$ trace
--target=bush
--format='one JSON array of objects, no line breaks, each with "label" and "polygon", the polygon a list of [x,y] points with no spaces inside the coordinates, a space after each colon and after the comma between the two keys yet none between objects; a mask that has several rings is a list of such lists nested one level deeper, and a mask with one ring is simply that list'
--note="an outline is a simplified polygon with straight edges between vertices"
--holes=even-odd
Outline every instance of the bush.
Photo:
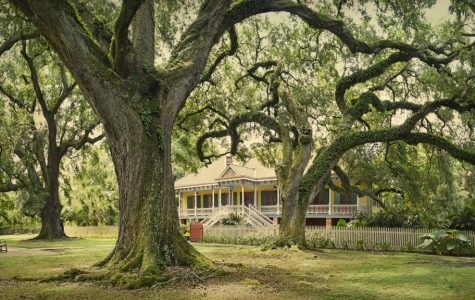
[{"label": "bush", "polygon": [[475,230],[475,208],[473,204],[468,206],[468,204],[458,209],[453,210],[448,217],[451,228],[462,230]]},{"label": "bush", "polygon": [[342,227],[346,228],[347,226],[347,222],[343,219],[339,219],[336,225],[336,227]]},{"label": "bush", "polygon": [[322,248],[336,248],[336,246],[334,242],[327,236],[323,234],[321,234],[315,233],[307,239],[307,244],[311,249]]},{"label": "bush", "polygon": [[244,218],[238,214],[236,213],[230,213],[228,216],[221,221],[223,225],[242,225],[246,224],[246,222]]},{"label": "bush", "polygon": [[470,241],[465,235],[461,234],[455,229],[448,230],[440,230],[433,233],[427,234],[422,235],[423,243],[418,246],[418,248],[427,249],[437,254],[466,253],[470,252],[471,244],[470,246]]},{"label": "bush", "polygon": [[365,251],[367,250],[367,246],[365,241],[363,240],[358,240],[356,246],[356,250]]}]

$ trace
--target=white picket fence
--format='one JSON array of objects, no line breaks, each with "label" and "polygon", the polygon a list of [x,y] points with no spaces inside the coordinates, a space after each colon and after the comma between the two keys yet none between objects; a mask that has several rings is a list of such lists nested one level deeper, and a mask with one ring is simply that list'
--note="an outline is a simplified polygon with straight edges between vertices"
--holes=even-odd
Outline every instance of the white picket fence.
[{"label": "white picket fence", "polygon": [[[345,244],[355,248],[358,243],[363,243],[368,246],[384,243],[388,244],[392,250],[400,250],[401,248],[414,247],[422,243],[421,235],[437,231],[437,229],[415,228],[393,228],[371,227],[349,228],[335,227],[327,228],[323,226],[306,226],[306,238],[326,238],[332,240],[337,248],[343,248]],[[219,241],[219,237],[235,238],[235,240],[247,238],[261,238],[278,235],[278,228],[274,229],[265,228],[259,229],[241,226],[215,226],[205,230],[204,237],[213,237],[212,240]],[[462,234],[466,235],[471,241],[471,245],[475,245],[475,231],[458,231]]]}]

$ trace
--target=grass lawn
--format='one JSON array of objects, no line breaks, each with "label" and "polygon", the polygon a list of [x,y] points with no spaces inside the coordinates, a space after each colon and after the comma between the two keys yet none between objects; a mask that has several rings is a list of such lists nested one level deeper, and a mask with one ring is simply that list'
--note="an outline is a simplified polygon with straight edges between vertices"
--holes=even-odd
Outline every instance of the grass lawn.
[{"label": "grass lawn", "polygon": [[418,254],[396,253],[376,253],[336,250],[326,250],[312,253],[295,250],[284,250],[260,251],[259,247],[228,245],[206,244],[195,244],[196,248],[217,263],[226,266],[227,275],[211,278],[196,286],[187,286],[183,283],[170,287],[135,290],[128,290],[91,283],[58,282],[42,283],[33,280],[37,280],[61,273],[73,267],[90,271],[91,265],[107,255],[114,245],[114,239],[82,239],[54,242],[21,241],[30,237],[26,235],[0,236],[9,243],[9,253],[0,253],[0,299],[199,299],[203,298],[216,299],[428,299],[475,299],[475,258],[446,257]]}]

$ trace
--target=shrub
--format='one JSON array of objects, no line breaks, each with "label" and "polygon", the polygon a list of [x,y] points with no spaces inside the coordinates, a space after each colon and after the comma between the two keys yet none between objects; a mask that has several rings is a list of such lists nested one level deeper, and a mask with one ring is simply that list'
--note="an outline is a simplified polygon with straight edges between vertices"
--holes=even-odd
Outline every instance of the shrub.
[{"label": "shrub", "polygon": [[379,246],[381,250],[381,251],[386,252],[390,250],[391,249],[391,245],[387,242],[382,242],[378,244],[380,245]]},{"label": "shrub", "polygon": [[419,248],[426,249],[430,250],[435,253],[439,254],[461,253],[470,251],[470,241],[465,235],[461,234],[455,229],[451,229],[447,230],[440,230],[433,233],[425,234],[421,236],[424,242],[417,247]]},{"label": "shrub", "polygon": [[346,228],[347,226],[347,222],[343,219],[339,219],[336,225],[336,227],[342,227]]},{"label": "shrub", "polygon": [[365,251],[367,250],[367,246],[365,241],[363,240],[358,240],[356,246],[356,250]]},{"label": "shrub", "polygon": [[350,248],[350,244],[349,240],[343,240],[342,242],[342,246],[344,250],[349,250]]},{"label": "shrub", "polygon": [[405,252],[414,252],[415,250],[415,248],[411,242],[407,242],[406,245],[401,247],[400,250],[400,251]]},{"label": "shrub", "polygon": [[183,236],[184,235],[187,233],[189,234],[189,229],[187,225],[185,224],[180,224],[180,230]]},{"label": "shrub", "polygon": [[332,239],[328,237],[328,236],[324,234],[315,233],[307,239],[307,245],[311,248],[315,248],[313,249],[320,248],[336,248],[336,246]]},{"label": "shrub", "polygon": [[475,205],[466,205],[454,210],[449,214],[448,219],[449,217],[450,228],[462,230],[475,230]]},{"label": "shrub", "polygon": [[236,213],[230,213],[228,216],[221,221],[223,225],[244,225],[246,222],[244,218],[238,214]]}]

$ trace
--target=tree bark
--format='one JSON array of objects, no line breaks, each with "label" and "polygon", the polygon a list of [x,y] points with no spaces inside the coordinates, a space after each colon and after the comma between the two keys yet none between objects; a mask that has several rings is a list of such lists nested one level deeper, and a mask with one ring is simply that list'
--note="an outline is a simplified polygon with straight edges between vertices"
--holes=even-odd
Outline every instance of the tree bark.
[{"label": "tree bark", "polygon": [[62,206],[60,202],[59,191],[59,161],[55,161],[53,166],[50,162],[48,173],[47,188],[48,196],[40,215],[42,226],[39,235],[34,239],[45,239],[49,240],[66,238],[67,237],[65,233],[61,215]]},{"label": "tree bark", "polygon": [[120,216],[119,223],[119,235],[113,252],[101,264],[120,271],[138,271],[142,273],[157,274],[166,266],[177,265],[199,265],[208,264],[207,260],[188,243],[181,234],[179,230],[177,204],[174,189],[174,180],[171,163],[171,137],[173,124],[166,121],[159,122],[156,126],[144,127],[139,118],[129,118],[119,140],[109,135],[109,143],[118,181],[120,194],[119,205]]}]

